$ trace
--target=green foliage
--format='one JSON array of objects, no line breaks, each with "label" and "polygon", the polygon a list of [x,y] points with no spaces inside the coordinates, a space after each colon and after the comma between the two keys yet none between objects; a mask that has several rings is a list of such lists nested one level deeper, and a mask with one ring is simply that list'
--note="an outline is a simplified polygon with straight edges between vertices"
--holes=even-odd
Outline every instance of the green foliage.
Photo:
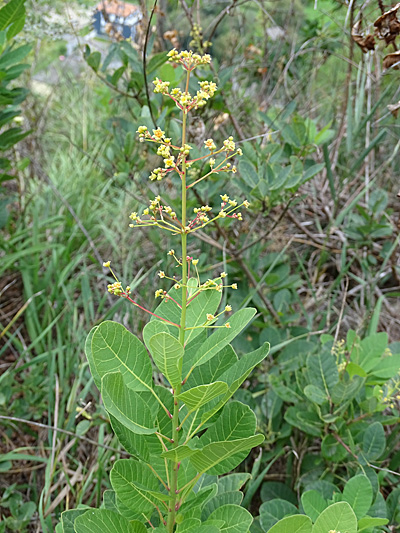
[{"label": "green foliage", "polygon": [[392,352],[388,346],[387,336],[383,333],[373,334],[362,340],[353,332],[349,331],[346,347],[342,341],[333,345],[328,336],[323,336],[323,345],[311,344],[309,354],[303,353],[290,370],[285,368],[290,357],[290,351],[270,376],[269,381],[272,391],[288,405],[281,423],[285,422],[313,437],[321,437],[321,454],[325,460],[340,463],[351,461],[352,457],[362,461],[373,462],[383,457],[386,449],[386,440],[383,424],[394,424],[398,417],[386,417],[381,414],[398,391],[398,374],[400,367],[400,355]]},{"label": "green foliage", "polygon": [[[288,516],[278,516],[289,530],[308,531],[327,507],[347,501],[358,519],[358,531],[376,532],[400,524],[399,506],[398,397],[399,344],[388,345],[384,330],[393,338],[396,334],[396,304],[389,290],[398,285],[396,188],[398,175],[396,118],[384,111],[398,87],[396,70],[367,72],[369,59],[354,47],[351,63],[345,64],[350,28],[347,7],[331,0],[316,2],[236,5],[220,21],[218,4],[205,1],[200,14],[205,28],[219,22],[212,40],[220,92],[196,117],[219,140],[237,130],[245,156],[238,166],[239,180],[209,178],[196,189],[204,204],[218,204],[220,192],[247,194],[252,212],[239,232],[230,230],[226,220],[217,221],[207,242],[198,239],[189,251],[199,256],[199,277],[214,277],[221,266],[240,287],[227,297],[216,291],[202,291],[187,308],[185,340],[184,354],[165,349],[179,341],[179,329],[155,317],[145,326],[142,312],[106,298],[100,263],[112,254],[114,264],[121,264],[139,302],[147,302],[154,289],[154,270],[174,241],[150,227],[138,236],[125,231],[127,209],[135,210],[155,188],[146,181],[154,152],[136,142],[135,130],[142,123],[153,129],[153,121],[178,139],[182,120],[173,103],[151,93],[147,100],[141,49],[125,41],[87,48],[84,56],[89,67],[83,75],[70,77],[69,60],[59,69],[59,54],[65,54],[65,44],[38,43],[34,77],[44,64],[61,73],[58,85],[47,85],[51,99],[35,90],[28,107],[29,123],[40,124],[40,135],[32,141],[32,168],[7,153],[11,166],[3,175],[19,177],[21,208],[18,221],[10,220],[2,240],[2,276],[7,287],[10,272],[22,275],[24,325],[20,320],[4,334],[0,413],[59,427],[60,432],[49,429],[39,462],[20,451],[0,456],[6,483],[14,481],[13,465],[23,460],[33,462],[32,488],[15,487],[26,494],[10,507],[3,493],[1,527],[23,532],[34,527],[51,532],[66,499],[56,498],[67,491],[69,504],[79,510],[65,512],[55,531],[75,531],[74,520],[86,513],[90,528],[107,529],[103,516],[118,529],[143,531],[135,515],[110,488],[106,473],[116,464],[121,445],[140,464],[150,464],[159,474],[166,458],[171,466],[180,460],[178,486],[186,485],[203,467],[204,458],[223,459],[203,474],[176,514],[176,531],[217,531],[228,527],[220,516],[209,516],[223,506],[243,506],[255,515],[261,499],[260,515],[250,527],[252,532],[276,526],[275,509],[289,508]],[[27,48],[21,36],[11,40],[19,25],[13,22],[6,31],[10,53],[3,62],[15,99],[17,121],[4,123],[0,140],[4,146],[20,137],[19,92]],[[229,338],[234,329],[217,329],[215,338],[204,325],[205,313],[216,314],[226,305],[256,308],[231,319],[244,326],[240,335]],[[152,54],[152,46],[163,46],[150,31],[146,71],[174,84],[182,82],[180,71],[165,63],[165,52]],[[177,448],[164,439],[169,451],[164,453],[155,430],[172,440],[173,386],[180,386],[179,372],[186,381],[177,395],[182,433]],[[160,34],[178,21],[180,45],[190,29],[169,1],[167,12],[151,21]],[[252,455],[239,467],[250,445],[238,421],[255,434],[253,409],[257,416],[257,428],[267,439],[255,462]],[[179,325],[182,312],[172,301],[163,301],[154,313]],[[162,189],[162,203],[176,205],[179,179],[172,177]],[[144,483],[149,499],[164,509],[160,495],[168,505],[167,491],[160,481],[157,487]],[[24,433],[42,447],[45,430],[21,424]],[[216,476],[235,467],[250,473],[234,473],[248,483],[244,490],[229,476]],[[316,330],[340,336],[352,326],[344,347],[323,334],[320,342]],[[9,447],[15,439],[15,422],[4,422]],[[268,13],[284,34],[276,40],[271,37]],[[200,160],[191,167],[195,179],[210,168]],[[103,357],[92,358],[92,338],[100,324],[95,346],[102,347]],[[13,184],[5,183],[0,211],[11,198]],[[264,341],[274,346],[267,361],[250,376],[265,354]],[[82,358],[85,332],[95,325],[85,344],[91,372]],[[40,18],[44,3],[39,0],[27,18]],[[198,80],[217,80],[214,74],[198,69]],[[69,473],[81,471],[85,482],[75,484]],[[9,2],[5,5],[23,13],[23,2]],[[155,511],[152,519],[157,531],[165,530]],[[110,349],[113,334],[121,337],[121,346]],[[199,199],[190,194],[187,199],[189,212]],[[364,14],[365,20],[379,8],[371,5]],[[190,428],[201,427],[186,444]],[[0,225],[6,224],[7,209],[2,210]],[[53,452],[45,473],[39,469]],[[224,445],[208,449],[215,439]],[[100,403],[93,379],[104,398]],[[33,28],[42,41],[45,32]],[[221,350],[212,353],[216,339]],[[31,150],[24,142],[20,153]],[[194,146],[194,159],[202,152]],[[225,324],[222,315],[214,325]]]},{"label": "green foliage", "polygon": [[[163,458],[180,464],[181,486],[192,486],[181,503],[182,507],[180,514],[184,518],[185,500],[191,503],[188,513],[195,502],[196,489],[190,479],[195,483],[206,472],[212,475],[219,475],[235,468],[247,455],[250,449],[263,441],[263,435],[254,435],[256,428],[256,417],[248,407],[239,402],[226,403],[236,389],[249,373],[268,353],[268,347],[263,347],[254,355],[245,356],[221,376],[221,380],[212,383],[202,382],[202,374],[194,372],[195,367],[202,371],[202,366],[199,362],[204,352],[203,346],[199,347],[200,357],[196,352],[191,360],[191,375],[187,382],[187,389],[177,396],[184,406],[181,431],[186,443],[165,452],[154,434],[161,435],[168,420],[164,415],[171,407],[169,403],[165,403],[165,393],[153,383],[150,362],[145,348],[138,339],[119,324],[108,321],[94,328],[89,336],[86,350],[93,373],[101,387],[104,404],[112,419],[113,426],[123,445],[140,460],[124,459],[116,462],[111,472],[111,483],[118,502],[132,514],[139,510],[138,519],[144,514],[150,520],[156,506],[163,502],[167,504],[170,498],[159,482],[166,474]],[[181,361],[184,354],[181,344],[169,333],[156,333],[148,340],[154,360],[174,388],[183,380],[181,365],[176,366],[176,361]],[[248,511],[230,503],[210,514],[205,523],[217,518],[234,528],[234,523],[247,524]],[[120,517],[110,510],[109,514],[89,511],[77,520],[76,525],[79,531],[90,531],[100,521],[112,528]],[[218,362],[227,345],[224,339],[203,365],[208,367],[212,361]],[[202,425],[212,415],[217,417],[199,439],[195,437]],[[199,497],[199,513],[203,509],[208,500]],[[189,387],[196,375],[197,386]],[[237,333],[240,328],[227,331]],[[199,421],[198,430],[193,423]],[[247,310],[252,317],[253,310]]]},{"label": "green foliage", "polygon": [[343,531],[351,533],[356,533],[363,530],[380,531],[380,527],[388,523],[386,516],[374,516],[374,510],[371,484],[365,475],[357,475],[346,483],[342,494],[338,491],[330,498],[325,498],[315,490],[309,490],[303,493],[301,500],[303,514],[297,510],[295,506],[287,501],[278,499],[263,504],[260,508],[260,523],[265,533],[288,533],[293,531],[307,533],[325,533],[329,531]]},{"label": "green foliage", "polygon": [[[116,460],[110,475],[112,497],[104,493],[103,509],[89,510],[83,514],[65,511],[61,524],[65,533],[64,519],[72,521],[75,531],[85,533],[101,528],[107,531],[136,531],[147,530],[144,524],[169,532],[194,529],[214,533],[227,531],[248,532],[253,519],[250,513],[241,506],[242,494],[239,490],[242,480],[227,489],[215,484],[210,488],[200,488],[205,475],[214,476],[225,474],[238,466],[247,456],[251,449],[264,441],[264,435],[256,433],[257,425],[256,416],[247,405],[230,399],[250,373],[269,353],[268,343],[238,359],[230,344],[254,317],[256,310],[251,308],[240,309],[223,325],[212,325],[219,316],[232,310],[230,306],[216,316],[226,272],[218,278],[201,283],[199,278],[188,278],[188,266],[192,260],[187,254],[187,238],[198,221],[207,222],[198,218],[189,224],[186,218],[186,151],[190,151],[185,143],[186,121],[189,105],[182,96],[183,121],[181,157],[182,173],[182,224],[173,232],[181,236],[183,260],[178,260],[173,249],[170,253],[182,271],[182,279],[174,285],[181,290],[181,304],[169,293],[157,290],[164,300],[152,315],[153,319],[143,330],[145,345],[132,333],[116,322],[104,321],[90,332],[86,341],[85,350],[95,383],[101,391],[103,402],[120,443],[136,458]],[[134,213],[130,217],[137,224],[156,225],[171,232],[171,224],[154,216],[148,224]],[[129,297],[130,288],[123,289],[119,280],[108,286],[109,292],[128,298],[135,305],[142,307]],[[159,131],[163,157],[170,157],[170,141],[164,142],[165,133],[156,129],[154,135]],[[100,64],[99,55],[89,54],[86,59],[96,72]],[[191,54],[181,59],[189,84]],[[226,151],[225,162],[235,146],[231,138],[224,143],[233,144],[215,153]],[[138,128],[139,137],[152,139],[147,127]],[[194,65],[208,63],[207,56],[194,58]],[[161,200],[159,196],[149,204],[153,211]],[[211,97],[214,90],[204,84],[203,93],[209,90]],[[160,386],[153,380],[156,371],[159,376]],[[232,364],[221,363],[228,356]],[[164,271],[159,271],[160,278],[166,277]],[[214,327],[216,331],[208,335],[209,329]],[[103,266],[111,267],[107,261]]]},{"label": "green foliage", "polygon": [[25,0],[12,0],[0,9],[0,125],[1,129],[0,142],[0,229],[7,225],[8,215],[8,204],[12,202],[13,198],[2,185],[6,181],[14,179],[17,169],[9,157],[8,152],[12,147],[27,136],[31,132],[23,130],[19,125],[20,111],[18,107],[26,98],[28,91],[24,88],[15,86],[15,82],[30,65],[22,63],[32,48],[30,45],[17,45],[14,38],[23,28],[25,21]]}]

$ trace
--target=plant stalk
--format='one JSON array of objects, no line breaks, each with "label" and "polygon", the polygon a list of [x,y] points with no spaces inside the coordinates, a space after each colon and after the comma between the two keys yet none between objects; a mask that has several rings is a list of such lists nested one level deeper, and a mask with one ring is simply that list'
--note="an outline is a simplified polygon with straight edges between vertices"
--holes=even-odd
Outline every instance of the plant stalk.
[{"label": "plant stalk", "polygon": [[[187,255],[187,234],[185,230],[186,226],[187,195],[186,182],[186,157],[185,155],[182,164],[182,183],[181,185],[182,197],[181,201],[182,205],[182,231],[181,235],[182,257],[182,306],[179,339],[180,343],[184,346],[186,321],[187,291],[187,276],[188,272]],[[169,507],[167,523],[167,528],[169,533],[173,533],[175,524],[177,496],[178,476],[179,463],[172,463],[171,468],[171,484],[169,493],[172,498],[169,503]],[[178,430],[179,422],[179,401],[177,398],[181,389],[181,384],[174,391],[174,409],[172,423],[172,431],[173,447],[177,447],[179,442],[179,434]],[[185,147],[186,141],[187,111],[183,109],[182,134],[182,147]],[[187,71],[186,86],[186,93],[188,91],[190,71]]]}]

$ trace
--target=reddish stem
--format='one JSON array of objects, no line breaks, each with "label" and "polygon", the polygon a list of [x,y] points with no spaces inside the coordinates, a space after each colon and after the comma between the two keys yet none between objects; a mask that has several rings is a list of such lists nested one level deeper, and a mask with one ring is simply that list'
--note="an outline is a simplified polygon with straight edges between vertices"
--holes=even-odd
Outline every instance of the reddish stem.
[{"label": "reddish stem", "polygon": [[146,309],[130,298],[126,293],[122,293],[123,298],[124,297],[136,306],[155,317],[160,319],[161,320],[169,323],[179,328],[181,326],[167,319],[163,318],[156,314]]},{"label": "reddish stem", "polygon": [[200,290],[198,293],[193,296],[188,300],[187,305],[191,302],[197,297],[198,297],[201,292]]},{"label": "reddish stem", "polygon": [[181,310],[182,308],[182,307],[175,299],[168,295],[167,299],[169,299],[173,301]]},{"label": "reddish stem", "polygon": [[182,111],[183,109],[183,108],[181,104],[176,100],[178,99],[176,99],[168,93],[165,94],[170,97],[177,105]]}]

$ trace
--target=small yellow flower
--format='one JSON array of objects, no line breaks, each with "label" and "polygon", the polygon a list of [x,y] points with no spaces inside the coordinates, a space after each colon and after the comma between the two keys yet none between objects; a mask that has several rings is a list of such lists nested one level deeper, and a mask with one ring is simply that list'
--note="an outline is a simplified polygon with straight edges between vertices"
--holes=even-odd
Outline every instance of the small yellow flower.
[{"label": "small yellow flower", "polygon": [[168,253],[168,255],[172,256],[176,253],[175,252],[172,248]]},{"label": "small yellow flower", "polygon": [[215,319],[215,316],[212,314],[208,314],[206,315],[207,317],[207,321],[211,321]]},{"label": "small yellow flower", "polygon": [[162,296],[164,291],[161,289],[159,289],[155,291],[155,297],[157,298],[161,296]]},{"label": "small yellow flower", "polygon": [[192,263],[195,267],[198,263],[200,261],[198,259],[194,259],[193,261],[192,259]]},{"label": "small yellow flower", "polygon": [[227,273],[226,272],[222,272],[220,275],[221,278],[223,278],[227,277]]},{"label": "small yellow flower", "polygon": [[235,283],[231,285],[231,288],[235,290],[237,289],[237,284]]},{"label": "small yellow flower", "polygon": [[244,200],[243,204],[246,209],[248,209],[250,207],[250,203],[246,200]]},{"label": "small yellow flower", "polygon": [[230,305],[226,305],[225,308],[225,312],[228,312],[232,311],[232,307]]},{"label": "small yellow flower", "polygon": [[110,263],[112,262],[108,261],[107,262],[103,262],[103,267],[107,268],[110,267]]},{"label": "small yellow flower", "polygon": [[161,278],[165,278],[165,273],[164,271],[160,271],[158,274],[159,277]]},{"label": "small yellow flower", "polygon": [[235,144],[233,141],[233,137],[229,137],[228,139],[223,142],[224,147],[227,152],[236,150],[235,149]]},{"label": "small yellow flower", "polygon": [[180,283],[179,285],[178,283],[174,285],[174,288],[177,290],[181,288]]},{"label": "small yellow flower", "polygon": [[167,56],[170,60],[174,58],[179,55],[179,54],[175,48],[171,50],[167,55]]},{"label": "small yellow flower", "polygon": [[231,326],[229,322],[227,322],[226,324],[225,322],[225,327],[229,329],[231,328]]},{"label": "small yellow flower", "polygon": [[222,210],[220,211],[218,216],[222,218],[224,218],[228,215],[227,214],[224,210]]},{"label": "small yellow flower", "polygon": [[220,195],[221,198],[224,203],[225,201],[225,203],[229,201],[229,196],[226,194],[222,195]]},{"label": "small yellow flower", "polygon": [[164,160],[164,163],[166,168],[168,168],[173,167],[174,163],[174,157],[172,156]]},{"label": "small yellow flower", "polygon": [[154,137],[159,140],[160,140],[165,136],[165,132],[163,131],[158,127],[156,130],[153,130]]},{"label": "small yellow flower", "polygon": [[216,148],[216,146],[213,140],[213,139],[210,138],[206,140],[205,139],[204,143],[207,148],[211,151],[214,151]]},{"label": "small yellow flower", "polygon": [[181,95],[180,99],[180,103],[184,106],[190,103],[191,101],[191,97],[190,93],[185,93]]}]

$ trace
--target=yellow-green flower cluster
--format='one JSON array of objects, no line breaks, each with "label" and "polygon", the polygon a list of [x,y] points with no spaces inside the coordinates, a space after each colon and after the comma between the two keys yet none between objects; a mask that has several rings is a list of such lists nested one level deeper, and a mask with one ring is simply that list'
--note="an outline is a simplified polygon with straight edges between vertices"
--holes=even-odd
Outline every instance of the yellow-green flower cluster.
[{"label": "yellow-green flower cluster", "polygon": [[197,215],[196,218],[198,220],[204,223],[209,221],[209,217],[205,214],[208,212],[212,211],[212,209],[210,206],[206,205],[204,206],[199,207],[201,208],[194,208],[193,212]]},{"label": "yellow-green flower cluster", "polygon": [[194,23],[191,31],[190,32],[190,36],[194,39],[188,44],[192,48],[196,48],[200,50],[210,48],[213,44],[209,41],[203,41],[203,37],[202,28],[196,24]]},{"label": "yellow-green flower cluster", "polygon": [[199,108],[204,106],[208,99],[212,97],[217,89],[217,85],[213,82],[205,81],[199,82],[200,90],[197,91],[196,96],[192,96],[190,92],[184,92],[179,88],[175,88],[169,91],[169,82],[164,82],[157,78],[152,82],[155,84],[154,93],[160,93],[173,99],[178,107],[186,112],[190,110]]},{"label": "yellow-green flower cluster", "polygon": [[125,296],[130,294],[131,290],[131,287],[129,286],[126,287],[124,291],[121,282],[117,281],[112,284],[107,285],[108,292],[110,292],[110,293],[118,296],[123,295]]},{"label": "yellow-green flower cluster", "polygon": [[[223,145],[226,152],[234,151],[235,149],[235,143],[232,136],[231,136],[223,142]],[[239,155],[241,155],[240,153]]]},{"label": "yellow-green flower cluster", "polygon": [[155,93],[168,94],[169,92],[169,88],[170,82],[164,82],[158,78],[156,77],[154,81],[153,79],[153,84],[155,85],[154,90]]},{"label": "yellow-green flower cluster", "polygon": [[206,103],[209,98],[213,97],[217,89],[217,85],[213,82],[205,81],[201,81],[203,82],[199,82],[200,90],[196,92],[195,103],[194,108],[203,107]]},{"label": "yellow-green flower cluster", "polygon": [[[207,148],[212,152],[216,150],[216,145],[213,139],[211,138],[204,140],[205,147]],[[214,159],[214,163],[215,165],[215,161]]]},{"label": "yellow-green flower cluster", "polygon": [[158,167],[153,170],[148,178],[152,181],[156,180],[161,181],[165,175],[165,169]]},{"label": "yellow-green flower cluster", "polygon": [[209,54],[205,54],[202,56],[192,51],[184,51],[178,52],[175,48],[167,54],[169,61],[181,64],[184,69],[190,71],[194,70],[197,66],[202,65],[208,65],[211,61],[211,57]]},{"label": "yellow-green flower cluster", "polygon": [[[138,223],[142,222],[142,221],[140,217],[137,212],[132,212],[129,216],[130,219],[135,222]],[[129,226],[132,227],[132,225]]]},{"label": "yellow-green flower cluster", "polygon": [[211,212],[212,208],[208,205],[202,206],[193,210],[196,216],[189,224],[187,228],[187,232],[193,232],[207,224],[213,220],[216,220],[220,218],[233,218],[242,221],[243,219],[241,212],[234,212],[243,205],[247,208],[251,205],[246,199],[239,206],[237,201],[229,198],[228,194],[225,194],[221,196],[221,207],[219,213],[214,218],[210,219],[206,214]]},{"label": "yellow-green flower cluster", "polygon": [[163,206],[161,204],[161,196],[156,196],[154,200],[150,201],[149,206],[143,210],[143,215],[150,216],[150,219],[143,220],[137,212],[132,212],[129,217],[136,224],[129,224],[130,228],[137,226],[138,224],[151,225],[158,223],[157,218],[158,214],[160,218],[160,221],[164,221],[163,215],[165,214],[174,220],[176,219],[176,214],[171,207],[167,205]]},{"label": "yellow-green flower cluster", "polygon": [[388,404],[388,407],[393,408],[395,407],[395,400],[400,401],[400,378],[394,378],[390,383],[386,385],[384,393],[383,389],[378,390],[381,395],[381,400],[384,404]]},{"label": "yellow-green flower cluster", "polygon": [[[151,135],[146,126],[140,126],[137,131],[140,141],[145,141],[145,140],[159,144],[157,151],[157,154],[163,157],[164,168],[159,167],[154,169],[153,170],[148,178],[152,181],[160,181],[164,178],[166,174],[174,169],[179,173],[180,173],[179,167],[185,158],[190,154],[191,146],[187,144],[181,147],[175,146],[171,144],[171,139],[165,137],[165,132],[161,128],[153,129],[153,134]],[[171,150],[179,151],[177,158],[171,154]],[[186,161],[186,168],[191,168],[192,162],[190,161]]]},{"label": "yellow-green flower cluster", "polygon": [[[184,146],[180,148],[180,152],[185,156],[188,156],[190,154],[190,150],[193,148],[190,145],[186,144]],[[190,162],[187,162],[187,166],[189,163]]]},{"label": "yellow-green flower cluster", "polygon": [[148,140],[156,142],[162,142],[166,144],[170,144],[171,143],[171,139],[165,137],[165,132],[158,127],[157,129],[153,129],[153,135],[151,135],[146,126],[139,126],[137,132],[139,135],[139,139],[142,143],[144,140]]},{"label": "yellow-green flower cluster", "polygon": [[[226,305],[223,311],[216,315],[209,313],[206,314],[206,322],[210,322],[214,321],[222,315],[227,312],[228,312],[232,311],[232,307],[230,305]],[[223,327],[229,328],[231,327],[229,322],[226,322]],[[221,327],[221,326],[217,326],[217,327]]]}]

